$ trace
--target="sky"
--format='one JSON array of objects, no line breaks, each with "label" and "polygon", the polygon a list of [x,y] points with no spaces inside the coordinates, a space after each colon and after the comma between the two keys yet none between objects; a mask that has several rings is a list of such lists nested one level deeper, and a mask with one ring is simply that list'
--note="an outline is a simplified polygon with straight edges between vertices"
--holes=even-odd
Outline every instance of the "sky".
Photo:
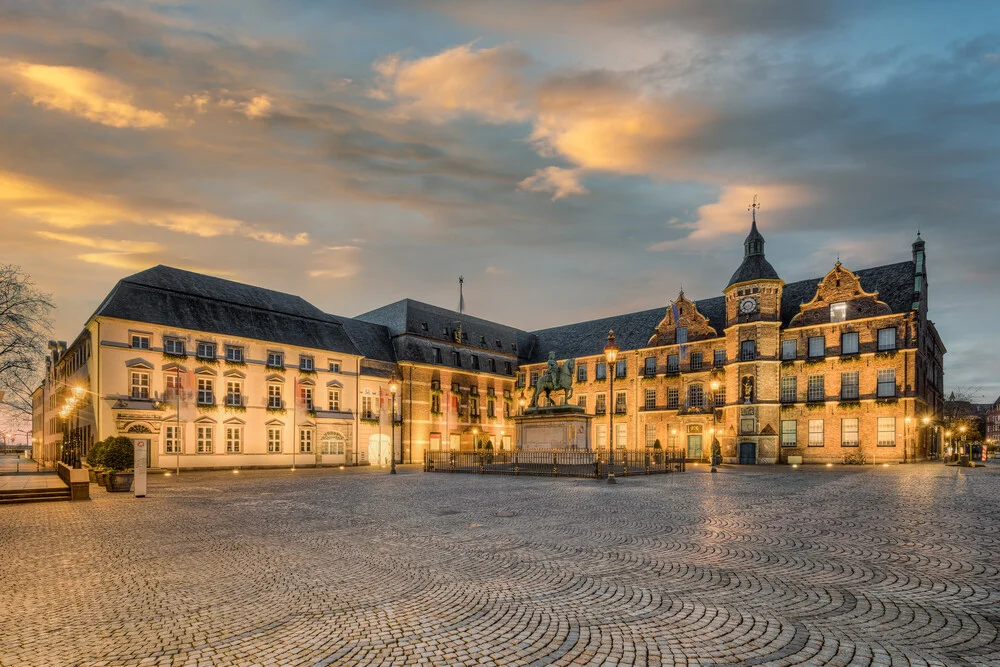
[{"label": "sky", "polygon": [[849,270],[908,260],[918,228],[927,242],[930,312],[946,345],[946,388],[979,387],[984,401],[1000,395],[1000,367],[995,334],[1000,326],[1000,3],[983,0],[548,0],[464,0],[104,1],[0,0],[0,262],[20,264],[56,301],[54,336],[71,341],[118,278],[162,263],[298,294],[328,312],[349,317],[405,297],[456,308],[458,275],[464,275],[467,312],[528,330],[665,305],[683,288],[689,298],[717,297],[740,262],[754,193],[768,258],[786,282],[822,277],[839,258]]}]

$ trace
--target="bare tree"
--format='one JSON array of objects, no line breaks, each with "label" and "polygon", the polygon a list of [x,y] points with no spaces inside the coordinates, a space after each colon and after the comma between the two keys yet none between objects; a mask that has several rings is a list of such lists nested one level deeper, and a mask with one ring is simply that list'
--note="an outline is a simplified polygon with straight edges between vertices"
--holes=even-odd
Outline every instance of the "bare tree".
[{"label": "bare tree", "polygon": [[0,412],[5,413],[6,421],[30,419],[32,412],[31,393],[37,387],[42,375],[46,344],[51,328],[50,314],[53,308],[51,296],[38,290],[29,276],[23,272],[19,266],[0,264],[0,392],[4,395],[0,403]]}]

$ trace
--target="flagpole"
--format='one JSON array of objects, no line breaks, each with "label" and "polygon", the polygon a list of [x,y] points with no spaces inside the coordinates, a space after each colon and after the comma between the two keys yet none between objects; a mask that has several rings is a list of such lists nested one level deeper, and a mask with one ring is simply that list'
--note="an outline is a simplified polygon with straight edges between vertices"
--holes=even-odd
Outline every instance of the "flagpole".
[{"label": "flagpole", "polygon": [[182,388],[181,386],[180,365],[176,369],[176,375],[177,379],[175,391],[177,392],[176,399],[176,412],[177,432],[175,435],[177,439],[175,446],[177,454],[177,460],[175,474],[179,475],[179,463],[181,442],[180,433],[180,392]]},{"label": "flagpole", "polygon": [[293,459],[292,470],[295,470],[296,456],[297,415],[297,410],[299,401],[297,383],[297,377],[293,377],[293,430],[292,439]]}]

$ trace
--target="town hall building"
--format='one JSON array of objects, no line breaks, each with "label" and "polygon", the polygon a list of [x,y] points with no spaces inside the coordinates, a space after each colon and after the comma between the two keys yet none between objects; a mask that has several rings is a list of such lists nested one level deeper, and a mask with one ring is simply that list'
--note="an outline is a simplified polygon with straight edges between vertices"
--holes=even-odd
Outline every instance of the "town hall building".
[{"label": "town hall building", "polygon": [[[79,434],[84,452],[92,442],[117,434],[149,440],[149,465],[161,468],[275,467],[384,464],[391,454],[399,462],[420,463],[425,451],[515,448],[515,421],[549,355],[577,362],[573,401],[593,416],[592,445],[596,448],[662,448],[696,461],[709,458],[715,441],[728,463],[904,462],[940,455],[944,347],[929,317],[925,243],[919,234],[906,261],[857,271],[835,262],[825,276],[786,284],[765,256],[765,242],[753,219],[741,263],[719,296],[693,301],[682,292],[664,307],[530,332],[406,298],[352,318],[329,315],[299,297],[161,265],[120,280],[71,344],[51,342],[45,380],[34,396],[35,459],[49,463],[58,459],[69,433]],[[610,369],[602,352],[612,330],[621,351]]]}]

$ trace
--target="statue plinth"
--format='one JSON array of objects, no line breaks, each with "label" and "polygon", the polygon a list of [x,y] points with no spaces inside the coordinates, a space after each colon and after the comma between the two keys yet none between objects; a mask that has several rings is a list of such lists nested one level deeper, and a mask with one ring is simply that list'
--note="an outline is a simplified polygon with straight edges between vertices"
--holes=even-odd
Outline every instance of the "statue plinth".
[{"label": "statue plinth", "polygon": [[575,405],[553,405],[549,406],[527,408],[523,414],[514,418],[517,440],[517,447],[522,451],[543,451],[562,450],[591,451],[591,422],[594,416],[587,414],[583,407]]}]

